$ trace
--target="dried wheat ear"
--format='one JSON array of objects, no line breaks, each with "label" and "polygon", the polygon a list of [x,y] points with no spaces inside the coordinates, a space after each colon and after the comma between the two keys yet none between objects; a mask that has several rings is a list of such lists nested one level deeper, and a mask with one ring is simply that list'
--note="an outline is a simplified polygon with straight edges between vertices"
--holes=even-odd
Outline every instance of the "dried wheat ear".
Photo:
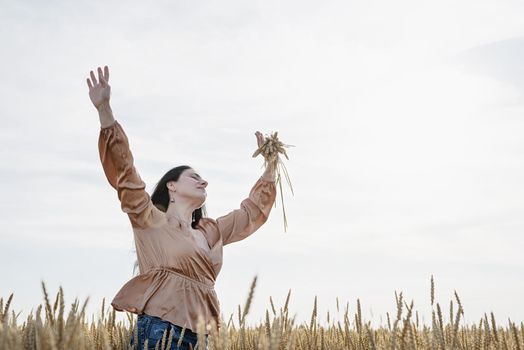
[{"label": "dried wheat ear", "polygon": [[268,167],[276,172],[276,184],[280,190],[280,195],[282,202],[284,225],[284,230],[286,233],[287,223],[287,219],[285,211],[281,178],[281,174],[285,174],[284,175],[293,195],[294,195],[292,185],[286,168],[279,155],[282,154],[289,160],[285,147],[296,147],[293,145],[287,145],[281,142],[278,138],[278,132],[274,132],[268,136],[264,137],[264,141],[260,147],[253,153],[252,157],[256,157],[261,154],[264,158],[264,167]]}]

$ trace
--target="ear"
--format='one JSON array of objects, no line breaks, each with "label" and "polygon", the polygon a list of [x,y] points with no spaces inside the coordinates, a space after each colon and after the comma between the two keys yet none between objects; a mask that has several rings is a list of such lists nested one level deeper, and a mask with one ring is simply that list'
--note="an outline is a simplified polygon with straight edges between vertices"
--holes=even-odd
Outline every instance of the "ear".
[{"label": "ear", "polygon": [[174,191],[176,190],[175,183],[174,181],[169,181],[166,183],[166,187],[168,188],[168,190]]}]

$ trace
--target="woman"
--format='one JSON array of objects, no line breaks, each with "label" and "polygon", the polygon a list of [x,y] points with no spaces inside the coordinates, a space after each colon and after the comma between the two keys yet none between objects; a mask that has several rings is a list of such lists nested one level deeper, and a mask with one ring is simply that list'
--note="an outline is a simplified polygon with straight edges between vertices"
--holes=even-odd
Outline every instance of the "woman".
[{"label": "woman", "polygon": [[[214,289],[215,282],[222,265],[222,246],[245,239],[266,222],[276,197],[275,175],[274,166],[267,166],[263,175],[256,181],[247,198],[242,201],[239,208],[215,220],[203,216],[207,182],[189,166],[181,166],[171,169],[161,178],[151,197],[146,192],[144,183],[135,169],[126,134],[119,123],[113,117],[110,105],[109,69],[105,65],[104,72],[98,66],[98,82],[92,70],[87,81],[90,99],[98,111],[101,125],[98,144],[101,162],[106,176],[112,187],[116,189],[123,210],[129,217],[133,230],[140,274],[127,282],[116,295],[111,304],[117,311],[127,311],[137,314],[137,339],[131,338],[131,345],[142,349],[146,340],[152,349],[161,340],[165,330],[172,335],[171,349],[188,349],[197,345],[197,326],[200,316],[205,322],[206,349],[213,320],[218,330],[220,326],[220,305]],[[264,143],[264,137],[257,130],[256,135],[259,147]]]}]

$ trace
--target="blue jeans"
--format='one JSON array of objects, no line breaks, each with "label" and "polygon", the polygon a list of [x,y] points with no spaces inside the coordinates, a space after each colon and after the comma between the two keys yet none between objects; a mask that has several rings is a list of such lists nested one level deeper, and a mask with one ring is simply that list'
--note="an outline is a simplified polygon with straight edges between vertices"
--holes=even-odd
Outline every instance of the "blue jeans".
[{"label": "blue jeans", "polygon": [[[161,347],[161,343],[164,332],[167,328],[166,342],[166,346],[169,339],[169,333],[171,330],[172,337],[170,350],[186,350],[195,349],[197,345],[198,335],[189,329],[185,329],[183,338],[179,347],[177,346],[182,332],[182,327],[173,324],[158,317],[145,314],[140,315],[138,315],[136,325],[138,338],[137,343],[135,346],[134,335],[135,331],[133,330],[131,337],[130,345],[132,349],[144,349],[144,343],[147,338],[148,340],[148,349],[155,349],[155,345],[160,341],[159,350]],[[208,335],[205,335],[206,343],[205,348],[199,347],[199,349],[206,350],[208,349]]]}]

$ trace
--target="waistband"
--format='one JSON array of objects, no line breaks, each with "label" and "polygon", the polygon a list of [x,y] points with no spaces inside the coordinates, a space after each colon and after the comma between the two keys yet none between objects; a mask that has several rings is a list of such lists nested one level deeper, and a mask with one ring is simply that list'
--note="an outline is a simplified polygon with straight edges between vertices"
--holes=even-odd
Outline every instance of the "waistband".
[{"label": "waistband", "polygon": [[178,276],[187,280],[191,282],[199,285],[205,288],[212,289],[214,289],[214,282],[209,280],[205,281],[200,281],[187,276],[179,272],[172,268],[166,267],[159,267],[148,270],[148,272],[155,271],[164,271]]}]

